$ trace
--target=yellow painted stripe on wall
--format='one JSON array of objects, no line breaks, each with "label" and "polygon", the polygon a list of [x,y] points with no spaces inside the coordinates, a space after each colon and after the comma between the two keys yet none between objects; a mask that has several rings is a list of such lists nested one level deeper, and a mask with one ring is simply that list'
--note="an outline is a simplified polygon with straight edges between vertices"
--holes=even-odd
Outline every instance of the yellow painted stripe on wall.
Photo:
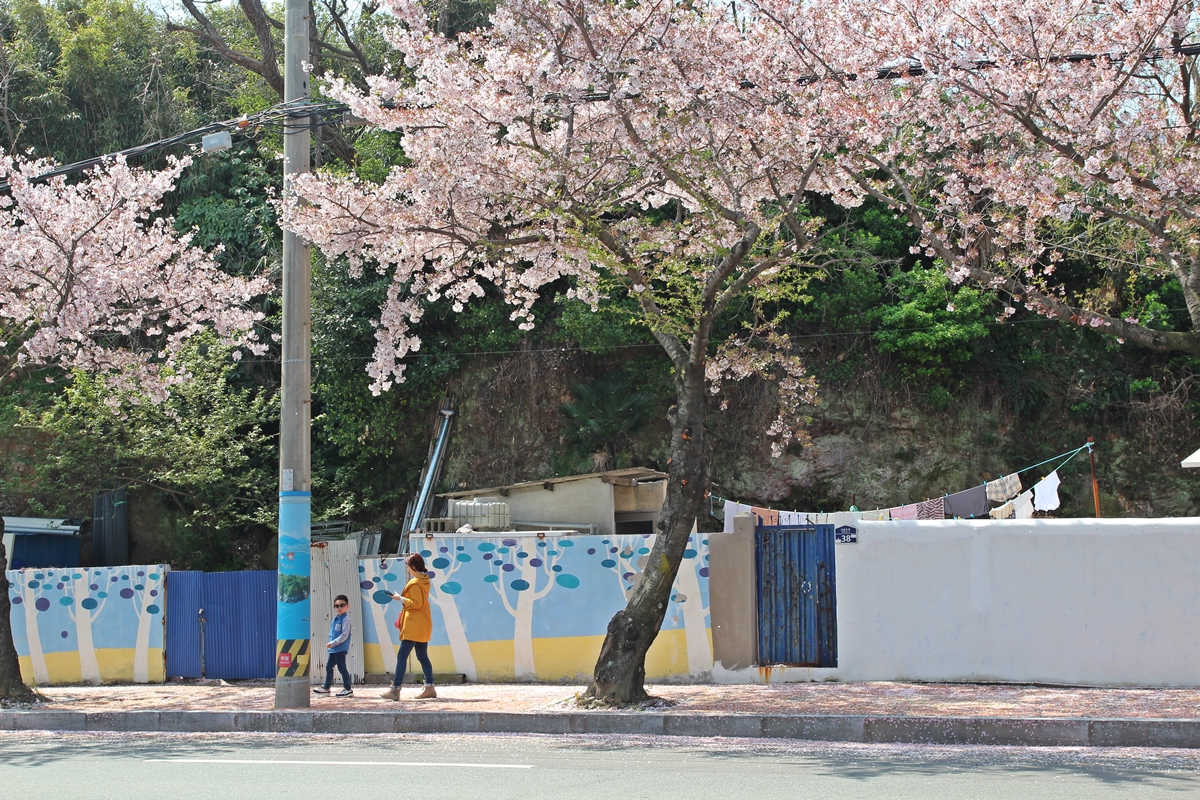
[{"label": "yellow painted stripe on wall", "polygon": [[[135,648],[103,648],[95,651],[103,683],[133,682]],[[57,684],[79,683],[81,679],[81,669],[77,650],[44,654],[50,685]],[[149,663],[148,678],[150,683],[165,683],[165,663],[162,648],[150,648],[148,652]],[[21,656],[19,662],[23,682],[30,686],[35,685],[31,657]]]}]

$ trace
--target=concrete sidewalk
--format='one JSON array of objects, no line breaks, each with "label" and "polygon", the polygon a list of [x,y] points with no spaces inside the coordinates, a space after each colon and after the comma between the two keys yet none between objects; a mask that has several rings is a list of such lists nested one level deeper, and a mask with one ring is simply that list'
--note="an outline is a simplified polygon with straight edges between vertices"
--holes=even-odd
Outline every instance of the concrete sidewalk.
[{"label": "concrete sidewalk", "polygon": [[160,685],[44,688],[46,703],[0,711],[0,730],[158,731],[175,732],[487,733],[491,732],[641,734],[785,738],[875,743],[996,744],[1040,746],[1155,746],[1200,748],[1200,689],[1105,689],[999,685],[907,684],[903,683],[739,685],[654,685],[649,690],[663,702],[638,710],[581,709],[574,701],[582,686],[534,684],[469,684],[440,686],[437,700],[416,701],[417,687],[409,686],[399,703],[379,699],[380,686],[357,686],[354,698],[315,696],[309,711],[273,711],[273,686],[267,682],[185,682]]}]

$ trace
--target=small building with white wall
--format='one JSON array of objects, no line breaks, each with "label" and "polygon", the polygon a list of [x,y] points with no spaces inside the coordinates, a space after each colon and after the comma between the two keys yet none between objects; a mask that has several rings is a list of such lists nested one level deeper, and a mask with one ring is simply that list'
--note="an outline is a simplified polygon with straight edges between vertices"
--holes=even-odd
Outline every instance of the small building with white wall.
[{"label": "small building with white wall", "polygon": [[761,664],[757,655],[759,619],[754,537],[771,534],[769,529],[755,530],[752,516],[739,515],[733,534],[710,534],[711,606],[716,681],[729,682],[808,680],[869,681],[873,680],[1041,682],[1072,685],[1178,687],[1200,686],[1200,519],[1062,519],[857,522],[856,541],[835,544],[837,666],[824,668]]},{"label": "small building with white wall", "polygon": [[507,503],[512,530],[549,530],[578,526],[584,532],[608,536],[653,533],[665,499],[666,474],[641,467],[547,479],[487,488],[443,493],[438,496],[445,500]]}]

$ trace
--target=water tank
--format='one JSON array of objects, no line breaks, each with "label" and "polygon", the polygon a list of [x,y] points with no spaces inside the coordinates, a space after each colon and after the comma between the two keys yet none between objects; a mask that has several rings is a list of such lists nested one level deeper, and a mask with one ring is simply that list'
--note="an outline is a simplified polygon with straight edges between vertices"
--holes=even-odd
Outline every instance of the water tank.
[{"label": "water tank", "polygon": [[486,497],[467,500],[449,500],[448,516],[454,518],[456,527],[467,525],[478,531],[499,531],[511,529],[510,510],[507,503],[498,501],[497,498]]}]

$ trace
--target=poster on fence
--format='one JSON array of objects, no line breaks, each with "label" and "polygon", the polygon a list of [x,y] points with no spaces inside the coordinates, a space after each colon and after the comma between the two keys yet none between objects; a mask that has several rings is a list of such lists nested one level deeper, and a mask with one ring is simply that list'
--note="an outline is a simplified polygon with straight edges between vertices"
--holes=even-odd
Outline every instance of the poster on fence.
[{"label": "poster on fence", "polygon": [[[436,672],[462,673],[472,680],[585,680],[593,670],[611,617],[625,605],[641,574],[654,540],[653,535],[591,535],[507,533],[487,535],[423,537],[418,547],[430,570],[434,633],[428,650]],[[708,535],[694,533],[684,554],[659,634],[646,659],[647,678],[704,677],[713,667],[708,600]],[[360,560],[360,582],[364,632],[364,654],[368,673],[394,671],[398,642],[394,623],[402,608],[387,592],[401,590],[407,577],[403,560],[376,557]]]},{"label": "poster on fence", "polygon": [[157,682],[165,681],[163,609],[164,565],[89,568],[32,568],[8,571],[12,631],[24,682],[32,686],[58,683]]}]

